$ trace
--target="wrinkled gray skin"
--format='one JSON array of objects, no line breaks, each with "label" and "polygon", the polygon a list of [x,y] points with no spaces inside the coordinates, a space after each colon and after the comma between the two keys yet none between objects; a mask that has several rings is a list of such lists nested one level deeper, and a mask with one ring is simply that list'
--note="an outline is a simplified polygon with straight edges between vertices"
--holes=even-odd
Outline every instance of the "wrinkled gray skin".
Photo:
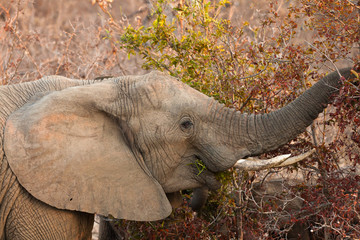
[{"label": "wrinkled gray skin", "polygon": [[192,209],[192,210],[197,212],[201,210],[202,206],[206,203],[208,196],[208,188],[207,186],[203,186],[199,188],[195,188],[193,191],[193,195],[192,198],[190,202],[190,206]]},{"label": "wrinkled gray skin", "polygon": [[[105,202],[115,190],[113,179],[121,178],[120,188],[141,182],[134,174],[127,176],[125,172],[119,172],[120,176],[107,176],[98,166],[99,176],[93,173],[90,178],[66,179],[59,183],[66,190],[67,181],[75,187],[74,196],[67,201],[76,201],[75,196],[82,199],[75,207],[68,202],[62,202],[62,195],[50,188],[45,191],[36,190],[36,183],[41,183],[54,174],[61,176],[72,166],[65,166],[62,170],[63,163],[55,162],[54,173],[36,173],[33,177],[22,176],[21,161],[17,156],[25,156],[27,164],[34,159],[34,163],[48,161],[41,155],[49,153],[45,151],[40,154],[33,153],[32,142],[37,136],[27,137],[27,127],[45,111],[54,111],[61,105],[62,111],[72,111],[80,106],[83,112],[89,109],[106,121],[104,126],[117,124],[118,128],[110,128],[108,134],[118,130],[115,134],[126,146],[128,156],[136,161],[126,164],[139,164],[145,172],[154,186],[161,186],[158,194],[177,192],[184,189],[202,188],[217,189],[219,185],[214,174],[232,167],[238,159],[258,155],[277,148],[289,141],[305,130],[324,108],[329,101],[330,96],[338,91],[341,84],[337,72],[328,75],[317,83],[296,100],[283,108],[265,115],[247,115],[228,108],[171,77],[157,72],[142,76],[131,76],[104,80],[100,83],[72,80],[60,77],[47,77],[37,81],[0,87],[0,125],[2,129],[0,147],[0,239],[90,239],[94,213],[105,215],[110,214],[118,218],[124,218],[122,213],[106,209],[118,204],[115,199],[111,202]],[[134,220],[155,220],[163,218],[170,214],[169,204],[162,209],[163,196],[153,195],[146,199],[136,199],[146,189],[131,189],[126,192],[134,202],[141,201],[146,203],[137,207],[122,206],[125,212],[131,210],[135,217],[125,217]],[[83,193],[87,183],[92,184],[106,178],[110,187],[100,186],[108,192],[102,196],[94,195],[91,187]],[[206,170],[199,175],[194,163],[199,158],[206,166]],[[47,98],[53,98],[55,102],[44,106],[45,110],[33,114]],[[110,154],[105,150],[98,155],[106,157],[100,166],[107,167],[106,158]],[[83,206],[81,201],[99,204],[103,206]],[[350,75],[350,68],[340,71],[347,79]],[[63,134],[70,134],[55,125],[50,126]],[[81,151],[81,158],[74,157],[74,161],[86,158],[86,151]],[[71,129],[72,119],[67,118],[66,129]],[[31,116],[31,120],[21,119],[22,113]],[[10,146],[14,139],[19,142],[19,146]],[[52,143],[51,150],[56,152],[58,145]],[[85,114],[80,117],[92,118],[92,114]],[[50,186],[57,189],[57,181]],[[73,88],[73,86],[89,85],[85,87]],[[52,136],[40,133],[43,138]],[[87,171],[86,166],[77,172]],[[92,133],[90,128],[80,128]],[[41,126],[34,131],[42,131]],[[19,129],[21,137],[16,137]],[[38,196],[43,200],[38,200],[33,196]],[[20,146],[23,140],[26,146]],[[153,207],[147,209],[148,204]],[[145,213],[138,212],[138,208]],[[135,155],[130,157],[129,152]]]}]

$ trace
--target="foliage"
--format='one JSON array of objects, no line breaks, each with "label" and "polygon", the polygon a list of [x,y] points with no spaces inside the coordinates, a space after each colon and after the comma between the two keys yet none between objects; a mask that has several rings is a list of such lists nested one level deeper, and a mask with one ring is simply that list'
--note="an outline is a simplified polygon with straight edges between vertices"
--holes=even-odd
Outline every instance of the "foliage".
[{"label": "foliage", "polygon": [[227,236],[234,237],[235,225],[232,218],[224,218],[216,224],[212,224],[205,220],[204,219],[195,217],[191,210],[184,204],[181,208],[177,208],[172,215],[165,220],[156,222],[146,222],[146,223],[121,220],[117,223],[120,229],[127,230],[122,231],[125,238],[130,239],[202,239],[220,239],[226,231]]},{"label": "foliage", "polygon": [[205,164],[200,160],[198,159],[195,161],[196,162],[191,164],[195,165],[196,168],[198,172],[197,175],[200,175],[205,169],[206,171],[206,167]]},{"label": "foliage", "polygon": [[[167,72],[202,92],[226,104],[243,112],[262,113],[278,108],[293,100],[324,74],[318,69],[325,68],[326,72],[334,70],[346,59],[345,65],[354,65],[359,62],[359,54],[353,47],[359,47],[359,3],[352,1],[337,1],[333,0],[319,1],[301,0],[288,2],[286,7],[280,8],[278,2],[270,1],[262,18],[255,21],[233,22],[227,18],[226,11],[236,2],[196,0],[192,1],[173,1],[159,0],[153,2],[154,10],[149,17],[154,21],[146,26],[140,23],[135,26],[129,25],[122,29],[106,8],[111,20],[107,33],[107,37],[117,49],[125,49],[129,56],[134,55],[141,56],[144,61],[142,66],[146,69],[156,69]],[[313,127],[312,131],[304,134],[291,144],[269,154],[270,155],[285,151],[299,152],[302,148],[317,147],[317,155],[305,163],[300,165],[307,179],[315,181],[316,188],[308,186],[287,193],[303,197],[305,216],[294,215],[289,221],[290,226],[299,221],[308,223],[314,237],[329,239],[336,236],[343,238],[360,236],[358,197],[359,181],[356,168],[360,162],[359,133],[360,120],[358,103],[360,95],[359,87],[348,81],[334,104]],[[193,216],[186,207],[178,210],[176,214],[167,220],[159,223],[138,224],[133,236],[146,232],[147,236],[160,239],[167,237],[190,238],[247,238],[251,232],[252,238],[267,239],[285,237],[289,230],[284,228],[285,224],[270,227],[268,218],[264,218],[262,213],[271,210],[279,214],[277,207],[269,203],[266,210],[257,208],[253,209],[247,205],[252,184],[255,180],[273,173],[252,175],[230,171],[220,178],[226,183],[218,193],[212,195],[208,203],[202,211],[201,216],[194,221]],[[326,139],[329,131],[336,132],[329,143]],[[179,226],[176,219],[179,217],[186,222]],[[124,220],[120,226],[125,227],[129,223]],[[337,153],[344,152],[342,156]]]}]

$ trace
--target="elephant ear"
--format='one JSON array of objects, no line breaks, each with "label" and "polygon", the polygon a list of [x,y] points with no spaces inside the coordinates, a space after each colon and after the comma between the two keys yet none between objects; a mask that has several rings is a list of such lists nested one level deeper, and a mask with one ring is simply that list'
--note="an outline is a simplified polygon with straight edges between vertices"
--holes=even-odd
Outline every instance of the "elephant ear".
[{"label": "elephant ear", "polygon": [[100,104],[110,108],[111,103],[119,103],[118,95],[114,90],[114,84],[104,83],[93,84],[93,85],[69,88],[58,92],[53,92],[41,97],[37,97],[10,115],[5,126],[4,148],[6,156],[12,170],[17,177],[21,185],[34,197],[56,208],[94,213],[106,216],[110,214],[116,218],[143,221],[151,221],[166,218],[171,212],[171,206],[161,186],[149,173],[145,165],[140,163],[128,145],[123,130],[119,126],[118,119],[99,109]]}]

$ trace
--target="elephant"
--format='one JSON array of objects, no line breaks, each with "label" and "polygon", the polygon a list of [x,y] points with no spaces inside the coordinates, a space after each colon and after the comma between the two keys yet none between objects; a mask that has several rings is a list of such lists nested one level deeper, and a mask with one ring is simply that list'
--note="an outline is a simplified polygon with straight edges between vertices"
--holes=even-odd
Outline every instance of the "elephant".
[{"label": "elephant", "polygon": [[[48,76],[35,81],[0,87],[0,125],[2,129],[0,145],[0,239],[90,239],[95,214],[122,219],[141,221],[153,221],[163,219],[171,214],[172,207],[166,195],[186,189],[206,188],[216,191],[220,186],[215,174],[233,167],[237,160],[259,155],[285,144],[305,130],[325,107],[342,84],[339,73],[347,79],[352,77],[351,69],[347,68],[327,75],[287,106],[267,114],[258,115],[241,113],[214,100],[167,74],[156,71],[140,76],[128,76],[95,80],[78,80],[57,76]],[[199,172],[197,165],[200,161],[205,168]]]}]

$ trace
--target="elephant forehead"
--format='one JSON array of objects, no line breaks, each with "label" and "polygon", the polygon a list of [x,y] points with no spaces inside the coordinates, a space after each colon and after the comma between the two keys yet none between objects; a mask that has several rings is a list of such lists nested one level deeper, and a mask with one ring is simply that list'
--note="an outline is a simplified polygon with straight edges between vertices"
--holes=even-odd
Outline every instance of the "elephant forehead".
[{"label": "elephant forehead", "polygon": [[187,108],[194,108],[196,104],[204,103],[210,98],[196,90],[192,88],[186,84],[166,74],[160,73],[156,71],[148,74],[145,81],[140,80],[135,83],[136,95],[140,98],[139,103],[148,108],[156,109],[160,109],[171,112],[178,112]]},{"label": "elephant forehead", "polygon": [[144,84],[146,88],[150,88],[150,89],[158,94],[166,95],[175,96],[175,95],[188,97],[191,96],[198,97],[202,96],[205,97],[207,96],[203,94],[184,83],[177,79],[166,74],[157,72],[153,72],[148,75],[148,82],[143,82],[139,84]]},{"label": "elephant forehead", "polygon": [[[171,112],[180,114],[184,111],[192,111],[197,112],[201,110],[208,105],[207,104],[207,103],[210,98],[204,95],[193,89],[187,90],[189,89],[185,89],[183,90],[178,90],[173,93],[169,93],[169,92],[163,96],[160,102],[163,109],[168,111]],[[201,107],[198,110],[197,107]]]}]

